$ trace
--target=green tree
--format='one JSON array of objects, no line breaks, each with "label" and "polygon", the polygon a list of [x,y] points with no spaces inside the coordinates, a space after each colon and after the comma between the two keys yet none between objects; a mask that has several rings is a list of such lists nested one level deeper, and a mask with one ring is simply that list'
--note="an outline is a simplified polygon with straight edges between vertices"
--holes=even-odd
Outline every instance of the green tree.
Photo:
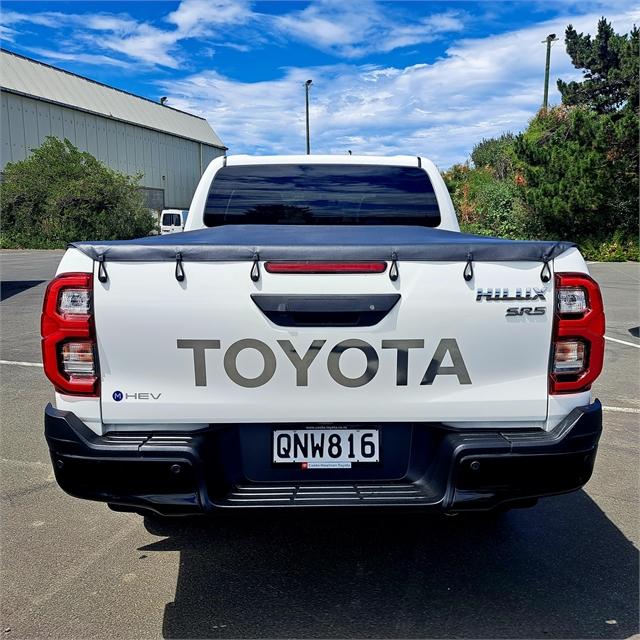
[{"label": "green tree", "polygon": [[531,123],[527,131],[519,137],[516,143],[516,150],[523,164],[526,186],[523,193],[542,229],[548,234],[563,238],[576,239],[590,235],[604,237],[621,228],[630,234],[632,220],[627,207],[621,207],[621,201],[630,194],[622,194],[623,187],[615,181],[626,170],[625,163],[608,156],[611,138],[615,136],[615,128],[608,118],[603,118],[593,111],[579,107],[564,107],[560,106],[538,114]]},{"label": "green tree", "polygon": [[476,168],[489,167],[492,169],[496,177],[503,180],[513,174],[513,168],[514,154],[513,150],[514,136],[510,133],[506,133],[496,138],[484,139],[473,147],[471,154],[471,160]]},{"label": "green tree", "polygon": [[580,240],[585,238],[610,239],[616,232],[619,237],[638,238],[638,74],[638,29],[626,35],[617,35],[604,18],[599,21],[596,37],[576,33],[572,26],[567,27],[565,41],[574,66],[584,71],[582,82],[558,82],[564,105],[537,114],[526,131],[517,138],[514,146],[524,177],[523,195],[545,234]]},{"label": "green tree", "polygon": [[144,205],[138,186],[139,178],[133,178],[108,168],[90,154],[79,150],[70,141],[50,137],[24,161],[7,164],[0,190],[0,201],[2,208],[2,246],[18,246],[28,248],[62,247],[72,241],[99,239],[126,239],[148,235],[156,223]]},{"label": "green tree", "polygon": [[640,70],[639,31],[635,26],[629,34],[620,35],[615,33],[610,23],[603,16],[598,23],[596,36],[578,34],[570,24],[565,31],[565,44],[574,66],[583,70],[583,81],[567,82],[558,79],[558,88],[561,94],[563,105],[585,106],[601,114],[614,113],[626,108],[633,110],[638,110],[638,78]]}]

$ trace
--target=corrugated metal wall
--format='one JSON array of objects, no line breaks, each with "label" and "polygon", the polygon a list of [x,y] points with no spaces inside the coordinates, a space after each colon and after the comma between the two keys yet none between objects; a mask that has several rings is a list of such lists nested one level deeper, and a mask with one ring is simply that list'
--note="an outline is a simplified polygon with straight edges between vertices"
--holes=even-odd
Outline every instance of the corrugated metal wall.
[{"label": "corrugated metal wall", "polygon": [[87,151],[112,168],[131,175],[142,173],[141,186],[164,190],[165,208],[188,208],[200,176],[210,161],[224,153],[221,149],[200,143],[87,113],[73,109],[2,91],[0,95],[1,101],[1,131],[2,145],[0,161],[0,171],[9,162],[21,161],[49,135],[68,139],[81,150]]}]

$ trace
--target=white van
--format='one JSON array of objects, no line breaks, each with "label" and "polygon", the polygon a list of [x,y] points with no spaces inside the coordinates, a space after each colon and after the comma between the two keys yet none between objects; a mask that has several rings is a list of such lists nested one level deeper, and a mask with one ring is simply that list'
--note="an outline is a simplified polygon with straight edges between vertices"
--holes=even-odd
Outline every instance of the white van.
[{"label": "white van", "polygon": [[188,210],[180,209],[164,209],[161,214],[160,227],[160,233],[161,235],[173,233],[182,232],[188,216]]}]

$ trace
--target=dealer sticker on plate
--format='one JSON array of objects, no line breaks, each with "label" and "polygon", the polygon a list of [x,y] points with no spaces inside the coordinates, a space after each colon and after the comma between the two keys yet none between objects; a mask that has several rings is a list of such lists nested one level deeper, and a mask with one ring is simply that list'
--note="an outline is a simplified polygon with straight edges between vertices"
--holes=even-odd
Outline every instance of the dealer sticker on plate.
[{"label": "dealer sticker on plate", "polygon": [[350,468],[352,463],[374,463],[379,461],[379,429],[308,428],[310,429],[280,430],[273,430],[273,463],[301,463],[302,468],[317,469],[329,469]]}]

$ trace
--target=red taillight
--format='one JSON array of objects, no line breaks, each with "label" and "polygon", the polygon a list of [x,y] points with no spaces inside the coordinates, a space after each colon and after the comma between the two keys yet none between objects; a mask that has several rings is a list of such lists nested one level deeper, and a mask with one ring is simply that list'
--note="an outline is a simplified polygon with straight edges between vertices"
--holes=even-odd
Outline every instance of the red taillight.
[{"label": "red taillight", "polygon": [[44,371],[58,392],[68,395],[97,396],[99,381],[97,365],[95,333],[92,312],[92,273],[67,273],[57,277],[48,285],[45,295],[41,323],[42,348]]},{"label": "red taillight", "polygon": [[299,261],[295,262],[265,262],[265,270],[270,273],[307,274],[357,274],[382,273],[386,270],[387,262],[326,262]]},{"label": "red taillight", "polygon": [[554,306],[555,312],[553,346],[550,369],[550,394],[582,392],[589,389],[602,370],[604,357],[604,343],[605,319],[602,298],[598,284],[587,275],[576,273],[557,273],[555,277],[555,297]]}]

